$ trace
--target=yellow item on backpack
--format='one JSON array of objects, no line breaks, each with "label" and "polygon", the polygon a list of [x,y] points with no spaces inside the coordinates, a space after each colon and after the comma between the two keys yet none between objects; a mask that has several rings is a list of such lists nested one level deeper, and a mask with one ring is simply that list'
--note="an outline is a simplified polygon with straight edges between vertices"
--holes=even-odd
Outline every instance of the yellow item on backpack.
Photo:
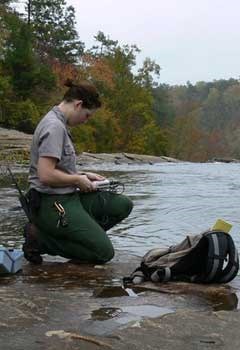
[{"label": "yellow item on backpack", "polygon": [[213,227],[212,226],[212,230],[220,230],[224,232],[229,233],[230,229],[231,231],[232,226],[231,224],[221,219],[218,219],[215,223]]}]

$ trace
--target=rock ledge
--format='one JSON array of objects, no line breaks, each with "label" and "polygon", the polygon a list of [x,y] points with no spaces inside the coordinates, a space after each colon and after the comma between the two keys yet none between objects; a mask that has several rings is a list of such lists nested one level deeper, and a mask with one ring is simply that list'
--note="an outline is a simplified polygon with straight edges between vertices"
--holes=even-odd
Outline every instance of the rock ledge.
[{"label": "rock ledge", "polygon": [[[77,162],[81,165],[87,165],[92,163],[99,164],[105,162],[117,164],[150,164],[166,162],[180,162],[173,158],[162,156],[141,155],[137,154],[125,153],[115,153],[111,154],[105,153],[96,153],[82,152],[78,157]],[[4,157],[9,154],[20,155],[24,154],[26,159],[29,154],[32,137],[33,136],[16,130],[6,129],[0,127],[0,156]]]}]

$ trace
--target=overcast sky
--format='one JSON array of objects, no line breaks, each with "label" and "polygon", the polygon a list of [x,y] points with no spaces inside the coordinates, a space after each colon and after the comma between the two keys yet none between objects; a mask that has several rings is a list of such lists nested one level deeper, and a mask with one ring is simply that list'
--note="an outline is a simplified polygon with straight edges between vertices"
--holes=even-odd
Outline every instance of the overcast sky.
[{"label": "overcast sky", "polygon": [[215,79],[227,79],[231,77],[238,79],[240,74],[240,0],[119,0],[83,0],[67,0],[67,4],[73,5],[76,11],[77,28],[80,38],[88,48],[94,43],[93,38],[100,29],[112,39],[117,40],[122,44],[135,44],[142,50],[137,62],[142,62],[143,57],[149,57],[157,62],[162,67],[160,82],[171,84],[185,84],[188,80],[192,83],[199,81],[211,81]]}]

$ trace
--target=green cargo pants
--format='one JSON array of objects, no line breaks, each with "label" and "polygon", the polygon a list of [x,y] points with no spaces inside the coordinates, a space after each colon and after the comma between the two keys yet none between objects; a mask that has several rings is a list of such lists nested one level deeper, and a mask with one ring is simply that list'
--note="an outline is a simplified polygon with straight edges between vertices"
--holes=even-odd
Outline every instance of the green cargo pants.
[{"label": "green cargo pants", "polygon": [[[87,263],[104,263],[112,259],[114,255],[114,250],[112,244],[105,231],[106,231],[121,221],[129,215],[133,206],[131,200],[125,196],[108,192],[104,192],[80,193],[76,192],[72,194],[62,195],[55,195],[41,194],[41,205],[34,217],[34,222],[38,228],[39,232],[38,236],[41,249],[41,253],[46,253],[52,255],[59,255],[66,258],[73,259]],[[59,214],[54,204],[55,201],[59,202],[64,207],[66,215],[65,215],[68,225],[64,227],[60,224],[58,226]]]}]

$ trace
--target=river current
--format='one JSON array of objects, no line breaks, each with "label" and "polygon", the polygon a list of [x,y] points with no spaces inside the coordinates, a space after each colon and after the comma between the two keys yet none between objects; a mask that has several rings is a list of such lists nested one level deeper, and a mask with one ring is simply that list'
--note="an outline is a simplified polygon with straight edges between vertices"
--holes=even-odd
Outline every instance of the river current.
[{"label": "river current", "polygon": [[[210,163],[161,163],[153,165],[112,165],[104,164],[88,167],[88,170],[99,172],[110,178],[119,180],[125,184],[125,193],[134,201],[134,209],[128,218],[109,232],[111,238],[116,249],[125,251],[131,254],[142,256],[149,249],[160,246],[168,246],[181,241],[189,233],[199,233],[211,227],[219,217],[233,225],[231,233],[239,250],[240,248],[240,164]],[[26,220],[18,202],[17,193],[10,180],[6,179],[0,184],[0,244],[11,247],[20,247],[22,243],[22,228]],[[27,173],[27,168],[18,169],[18,173],[23,173],[26,179]]]}]

